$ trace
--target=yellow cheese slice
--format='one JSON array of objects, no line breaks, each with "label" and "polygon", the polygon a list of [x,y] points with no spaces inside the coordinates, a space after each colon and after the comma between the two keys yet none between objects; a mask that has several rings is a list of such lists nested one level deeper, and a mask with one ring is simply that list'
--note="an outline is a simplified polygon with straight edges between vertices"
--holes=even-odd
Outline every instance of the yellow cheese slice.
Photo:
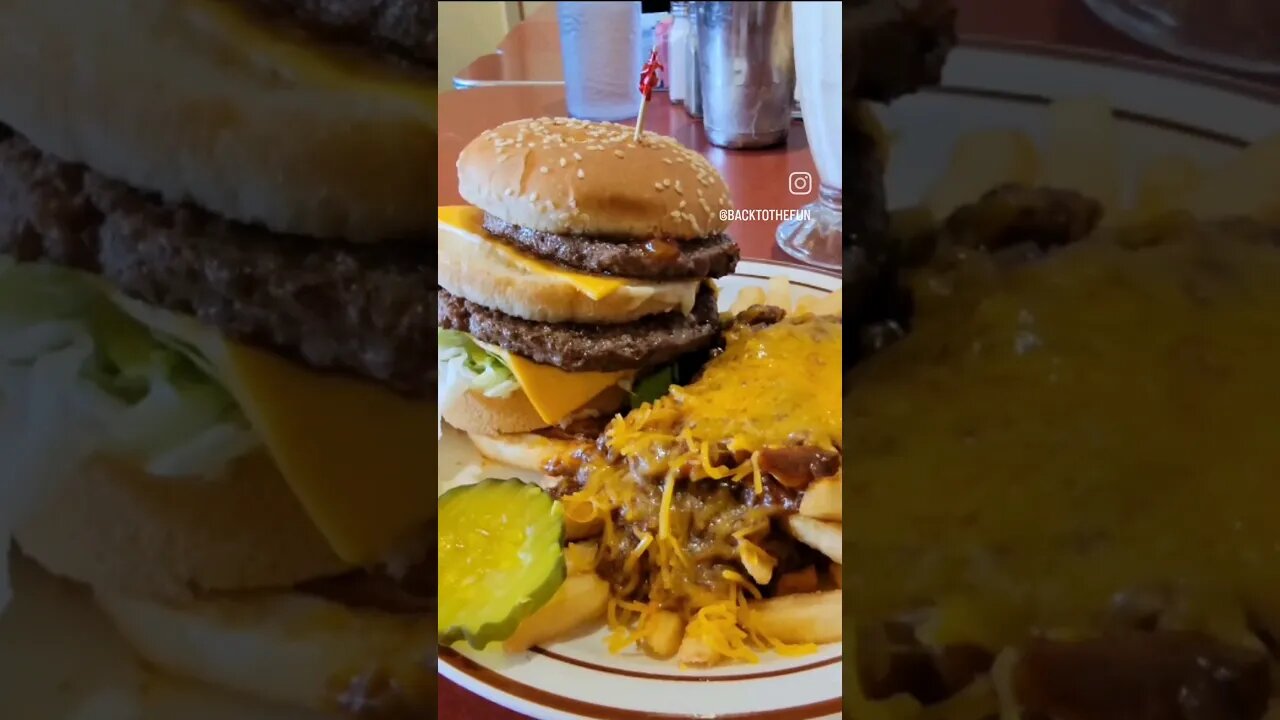
[{"label": "yellow cheese slice", "polygon": [[332,49],[266,23],[249,10],[221,0],[184,0],[176,5],[185,15],[191,28],[218,42],[222,51],[273,78],[295,84],[308,84],[340,89],[358,89],[388,94],[420,105],[435,118],[437,103],[436,87],[406,74],[395,64],[368,59],[352,53],[334,53]]},{"label": "yellow cheese slice", "polygon": [[230,341],[194,319],[160,310],[112,291],[115,303],[147,327],[177,338],[194,347],[211,362],[220,380],[228,387],[306,512],[340,558],[357,565],[381,561],[413,532],[422,528],[435,514],[437,444],[429,436],[437,428],[435,401],[407,399],[366,380],[317,372],[289,360]]},{"label": "yellow cheese slice", "polygon": [[599,300],[612,294],[627,286],[627,281],[622,279],[590,275],[574,272],[524,254],[495,238],[482,227],[483,211],[474,206],[446,206],[438,208],[438,218],[440,222],[481,238],[488,245],[502,254],[513,264],[532,274],[553,277],[568,282],[592,300]]},{"label": "yellow cheese slice", "polygon": [[229,342],[225,359],[232,390],[298,499],[341,559],[360,565],[382,560],[412,533],[423,528],[435,513],[437,447],[432,437],[436,424],[435,402],[406,398],[365,380],[316,372],[272,354]]},{"label": "yellow cheese slice", "polygon": [[635,375],[634,371],[600,372],[568,372],[555,367],[539,364],[498,347],[476,340],[477,344],[498,357],[507,365],[543,421],[553,425],[584,406],[603,391],[630,379]]}]

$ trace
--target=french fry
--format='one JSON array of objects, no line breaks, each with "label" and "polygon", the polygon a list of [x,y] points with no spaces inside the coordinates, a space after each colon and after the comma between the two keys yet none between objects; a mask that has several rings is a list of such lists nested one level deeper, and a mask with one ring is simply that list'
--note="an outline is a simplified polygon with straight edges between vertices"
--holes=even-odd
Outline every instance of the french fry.
[{"label": "french fry", "polygon": [[569,575],[548,603],[520,623],[513,635],[504,642],[504,650],[509,653],[518,653],[526,651],[530,648],[565,635],[603,616],[609,597],[609,584],[594,574]]},{"label": "french fry", "polygon": [[646,653],[658,659],[668,659],[676,655],[683,641],[685,628],[683,620],[677,613],[666,611],[657,611],[645,621],[645,635],[641,644]]},{"label": "french fry", "polygon": [[763,288],[753,286],[744,288],[740,291],[737,297],[731,306],[730,311],[735,314],[741,312],[752,306],[765,303],[765,293]]},{"label": "french fry", "polygon": [[755,582],[762,585],[770,582],[777,561],[753,544],[742,544],[739,548],[739,558],[747,572]]},{"label": "french fry", "polygon": [[772,305],[790,311],[792,308],[792,295],[791,284],[787,278],[780,276],[775,276],[768,280],[765,291],[765,304]]},{"label": "french fry", "polygon": [[831,478],[827,478],[811,483],[802,496],[799,508],[799,513],[805,516],[825,520],[842,521],[842,476],[838,475]]},{"label": "french fry", "polygon": [[1188,207],[1197,219],[1217,219],[1235,216],[1248,217],[1270,223],[1280,223],[1280,163],[1280,133],[1253,144],[1207,176],[1198,190],[1191,195]]},{"label": "french fry", "polygon": [[1119,210],[1122,191],[1122,175],[1119,164],[1120,157],[1119,136],[1111,105],[1101,98],[1081,98],[1056,101],[1049,109],[1049,135],[1040,184],[1075,191],[1099,201],[1107,212]]},{"label": "french fry", "polygon": [[677,654],[677,660],[682,664],[694,666],[708,666],[716,664],[720,658],[719,654],[710,648],[706,643],[692,635],[686,633],[681,642]]},{"label": "french fry", "polygon": [[788,529],[797,540],[823,553],[837,563],[842,563],[842,524],[829,522],[798,514],[786,517],[786,524]]},{"label": "french fry", "polygon": [[926,195],[925,205],[935,220],[940,222],[960,206],[974,201],[990,189],[1009,183],[1032,184],[1036,178],[1040,163],[1034,141],[1025,133],[1009,130],[991,130],[971,133],[960,138],[953,149],[948,168]]},{"label": "french fry", "polygon": [[810,593],[818,591],[818,576],[815,566],[809,566],[802,570],[784,574],[779,579],[776,590],[778,596],[802,593]]},{"label": "french fry", "polygon": [[748,612],[753,626],[765,635],[789,643],[824,643],[842,640],[842,593],[837,590],[822,592],[788,595],[752,603]]},{"label": "french fry", "polygon": [[564,554],[567,573],[573,575],[593,573],[595,569],[598,543],[594,542],[572,542],[566,548]]},{"label": "french fry", "polygon": [[1168,212],[1185,208],[1190,197],[1204,182],[1205,172],[1195,161],[1184,156],[1163,156],[1154,160],[1143,169],[1136,190],[1134,208],[1141,218],[1154,218]]},{"label": "french fry", "polygon": [[566,540],[571,542],[596,537],[600,535],[603,529],[603,521],[597,518],[586,522],[565,518],[565,534]]},{"label": "french fry", "polygon": [[834,292],[819,296],[813,299],[811,310],[815,315],[826,316],[833,316],[838,317],[842,315],[842,307],[843,297],[841,289]]}]

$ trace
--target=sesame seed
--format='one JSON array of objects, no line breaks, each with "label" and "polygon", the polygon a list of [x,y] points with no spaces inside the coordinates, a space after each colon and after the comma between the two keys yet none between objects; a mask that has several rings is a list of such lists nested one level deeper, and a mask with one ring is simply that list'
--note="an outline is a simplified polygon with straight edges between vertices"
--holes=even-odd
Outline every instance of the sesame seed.
[{"label": "sesame seed", "polygon": [[510,188],[505,188],[503,192],[504,197],[511,197],[514,195],[514,191]]},{"label": "sesame seed", "polygon": [[558,163],[561,168],[566,167],[567,163],[566,159],[562,157],[562,158],[559,159]]},{"label": "sesame seed", "polygon": [[580,180],[581,179],[585,178],[585,173],[580,167],[577,171],[577,176]]},{"label": "sesame seed", "polygon": [[671,183],[670,179],[663,179],[662,183],[664,187],[671,187]]},{"label": "sesame seed", "polygon": [[683,193],[683,189],[680,181],[676,181],[674,185],[674,190],[675,188],[676,193],[682,195]]},{"label": "sesame seed", "polygon": [[665,164],[672,165],[673,161],[669,158],[664,158],[663,161]]},{"label": "sesame seed", "polygon": [[620,150],[614,150],[614,155],[619,158],[624,158],[624,153]]},{"label": "sesame seed", "polygon": [[546,174],[550,171],[549,170],[546,166],[540,166],[539,171],[542,174]]},{"label": "sesame seed", "polygon": [[683,200],[681,200],[678,207],[682,209],[686,207],[687,203]]},{"label": "sesame seed", "polygon": [[575,151],[573,154],[574,159],[577,161],[581,161],[582,157],[579,153]]},{"label": "sesame seed", "polygon": [[661,192],[664,188],[663,184],[659,182],[655,182],[654,185],[655,189],[659,192]]},{"label": "sesame seed", "polygon": [[536,191],[529,193],[528,199],[531,201],[537,201],[538,197],[538,193]]}]

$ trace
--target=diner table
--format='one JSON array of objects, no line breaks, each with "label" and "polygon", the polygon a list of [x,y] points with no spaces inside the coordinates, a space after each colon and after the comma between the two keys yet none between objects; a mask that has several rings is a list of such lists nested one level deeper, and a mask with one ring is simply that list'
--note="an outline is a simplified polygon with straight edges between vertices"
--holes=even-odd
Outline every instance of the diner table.
[{"label": "diner table", "polygon": [[[439,204],[460,203],[454,164],[462,147],[483,130],[508,120],[566,114],[555,3],[545,3],[510,31],[494,52],[480,57],[455,75],[454,85],[461,90],[440,97]],[[1088,50],[1097,54],[1195,65],[1137,42],[1100,21],[1078,0],[957,0],[961,44]],[[787,180],[791,172],[814,172],[801,121],[793,123],[787,143],[771,150],[727,151],[710,145],[699,121],[689,118],[680,107],[672,106],[664,93],[654,93],[645,128],[674,137],[707,157],[725,177],[736,208],[797,209],[815,198],[789,195]],[[440,677],[439,716],[448,720],[517,720],[526,716],[500,707]],[[735,222],[728,232],[738,241],[745,259],[788,260],[773,242],[777,221]],[[1280,77],[1233,74],[1235,80],[1280,91]]]}]

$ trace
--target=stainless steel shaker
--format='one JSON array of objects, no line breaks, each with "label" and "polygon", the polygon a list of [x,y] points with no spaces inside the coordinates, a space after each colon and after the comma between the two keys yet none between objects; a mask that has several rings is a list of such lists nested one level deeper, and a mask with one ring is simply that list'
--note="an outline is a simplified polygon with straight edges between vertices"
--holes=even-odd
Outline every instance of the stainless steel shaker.
[{"label": "stainless steel shaker", "polygon": [[711,143],[725,148],[747,148],[764,147],[784,142],[790,125],[795,83],[791,2],[747,2],[703,1],[696,3],[697,55],[704,128]]}]

